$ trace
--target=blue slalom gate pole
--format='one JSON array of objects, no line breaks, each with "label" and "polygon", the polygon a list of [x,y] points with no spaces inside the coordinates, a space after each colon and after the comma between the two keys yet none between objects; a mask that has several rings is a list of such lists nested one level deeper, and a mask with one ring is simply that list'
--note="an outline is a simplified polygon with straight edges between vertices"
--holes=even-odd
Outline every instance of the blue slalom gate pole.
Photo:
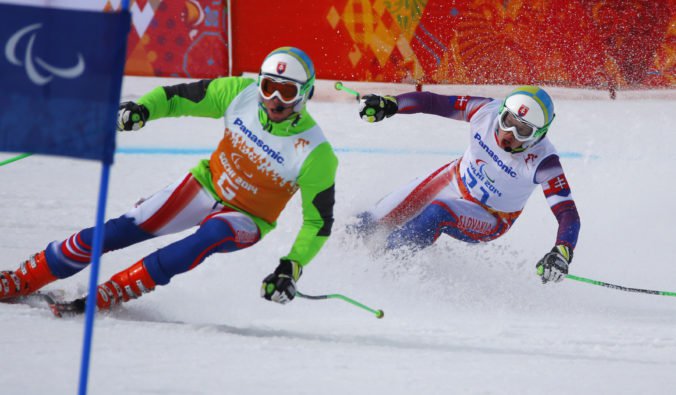
[{"label": "blue slalom gate pole", "polygon": [[[88,379],[92,341],[93,337],[93,327],[96,311],[97,290],[100,262],[103,246],[105,210],[107,199],[111,161],[103,161],[102,165],[101,178],[95,226],[93,238],[91,268],[89,284],[89,290],[86,301],[85,309],[85,323],[78,394],[83,395],[87,394]],[[123,0],[121,4],[122,12],[128,12],[130,0]],[[122,89],[120,84],[117,89]],[[126,36],[123,40],[127,40]]]},{"label": "blue slalom gate pole", "polygon": [[88,376],[93,330],[93,326],[96,310],[96,304],[98,277],[104,232],[103,224],[104,220],[109,180],[110,164],[103,162],[102,167],[101,180],[95,226],[93,238],[91,269],[89,285],[89,292],[86,300],[85,323],[85,327],[81,363],[79,389],[78,394],[85,395],[87,391]]},{"label": "blue slalom gate pole", "polygon": [[[96,294],[100,256],[104,247],[104,220],[110,170],[114,160],[116,129],[116,117],[119,107],[131,18],[129,11],[129,0],[122,0],[122,10],[118,12],[106,12],[78,6],[71,8],[52,7],[48,4],[34,5],[0,3],[0,37],[3,37],[2,51],[7,61],[0,61],[0,84],[3,90],[3,111],[0,124],[0,152],[26,153],[1,163],[9,163],[31,154],[62,156],[101,162],[102,170],[92,247],[90,284],[86,306],[79,394],[86,395],[94,318],[96,311]],[[42,68],[36,69],[33,64],[36,60]],[[84,25],[88,34],[81,34]]]}]

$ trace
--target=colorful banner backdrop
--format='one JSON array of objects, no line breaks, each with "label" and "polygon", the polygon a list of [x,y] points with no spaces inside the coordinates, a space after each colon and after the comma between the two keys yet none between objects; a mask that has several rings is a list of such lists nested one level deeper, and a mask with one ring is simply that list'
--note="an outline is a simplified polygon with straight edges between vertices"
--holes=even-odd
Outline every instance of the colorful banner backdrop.
[{"label": "colorful banner backdrop", "polygon": [[232,1],[232,9],[227,11],[224,0],[136,0],[131,7],[135,25],[129,43],[127,74],[207,78],[228,74],[227,13],[232,13],[233,75],[257,71],[265,55],[276,47],[291,45],[304,49],[314,60],[319,78],[349,80],[457,84],[516,84],[527,83],[564,86],[585,86],[604,89],[635,87],[663,87],[676,85],[676,0],[555,1],[551,0],[511,0],[505,1],[469,0],[295,0],[291,2],[273,2],[260,0]]},{"label": "colorful banner backdrop", "polygon": [[[130,7],[133,25],[129,37],[127,59],[125,74],[134,75],[184,77],[197,78],[222,76],[228,74],[227,8],[224,0],[133,0]],[[121,0],[108,0],[104,6],[105,10],[118,9]]]}]

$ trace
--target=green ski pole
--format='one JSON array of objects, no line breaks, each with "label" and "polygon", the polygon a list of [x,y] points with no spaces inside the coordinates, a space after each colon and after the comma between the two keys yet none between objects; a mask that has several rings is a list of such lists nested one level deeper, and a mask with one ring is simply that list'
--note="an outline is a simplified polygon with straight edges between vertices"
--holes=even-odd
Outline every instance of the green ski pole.
[{"label": "green ski pole", "polygon": [[383,318],[384,314],[383,310],[377,309],[379,310],[373,309],[355,300],[340,294],[314,295],[309,295],[296,291],[296,295],[302,298],[313,300],[334,299],[339,299],[349,303],[353,305],[369,312],[375,315],[379,319]]},{"label": "green ski pole", "polygon": [[5,160],[1,162],[0,161],[0,166],[3,166],[10,163],[20,160],[29,156],[33,154],[31,153],[25,153]]},{"label": "green ski pole", "polygon": [[361,97],[360,93],[356,91],[345,86],[342,82],[338,81],[339,82],[336,82],[334,86],[336,90],[341,90],[353,95],[356,96],[356,100],[359,101]]},{"label": "green ski pole", "polygon": [[612,284],[600,281],[582,277],[569,274],[568,273],[565,277],[569,279],[586,283],[605,287],[622,291],[643,293],[650,294],[676,297],[676,292],[670,292],[664,291],[652,290],[633,288]]}]

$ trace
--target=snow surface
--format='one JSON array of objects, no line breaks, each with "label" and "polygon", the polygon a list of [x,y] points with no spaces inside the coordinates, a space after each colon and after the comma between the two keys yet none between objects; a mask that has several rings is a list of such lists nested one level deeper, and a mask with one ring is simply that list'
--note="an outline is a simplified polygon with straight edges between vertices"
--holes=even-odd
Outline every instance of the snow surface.
[{"label": "snow surface", "polygon": [[[538,189],[510,233],[490,244],[467,245],[447,237],[413,258],[382,255],[344,232],[353,215],[396,187],[460,155],[468,141],[468,124],[427,115],[399,116],[378,124],[366,124],[357,118],[357,107],[347,94],[332,92],[330,81],[319,84],[317,99],[308,106],[337,150],[341,162],[337,179],[336,221],[333,236],[305,272],[298,289],[309,294],[342,293],[387,313],[382,320],[339,300],[312,301],[297,299],[285,307],[265,301],[258,296],[260,280],[276,267],[278,258],[287,252],[300,225],[299,196],[291,201],[279,221],[279,228],[250,250],[212,256],[201,266],[114,313],[96,316],[89,384],[90,394],[591,394],[671,393],[676,385],[676,298],[618,291],[574,281],[542,285],[535,273],[535,262],[553,246],[557,224]],[[560,151],[583,223],[571,273],[629,287],[676,291],[674,226],[676,98],[673,91],[620,92],[616,101],[608,100],[605,92],[552,88],[558,115],[549,135]],[[51,240],[64,238],[94,222],[101,166],[94,162],[36,155],[0,168],[1,269],[12,269]],[[78,388],[83,328],[83,318],[55,319],[46,308],[0,304],[0,394],[73,394]],[[180,177],[211,150],[221,137],[221,120],[182,118],[152,122],[141,132],[119,134],[116,161],[112,168],[107,217],[123,214],[138,198],[149,195]],[[100,281],[184,234],[153,240],[103,256]],[[134,99],[154,86],[178,81],[129,77],[124,81],[123,98]],[[87,290],[89,270],[49,286],[75,298]],[[510,87],[434,87],[447,94],[504,95]],[[355,85],[364,91],[395,93],[411,87]],[[196,150],[197,154],[177,154],[162,149]],[[16,154],[1,154],[1,161]]]}]

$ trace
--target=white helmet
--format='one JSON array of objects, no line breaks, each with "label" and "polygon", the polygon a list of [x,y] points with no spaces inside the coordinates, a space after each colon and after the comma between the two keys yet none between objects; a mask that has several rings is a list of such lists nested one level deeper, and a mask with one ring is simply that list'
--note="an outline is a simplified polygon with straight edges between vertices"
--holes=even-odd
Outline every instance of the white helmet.
[{"label": "white helmet", "polygon": [[[546,134],[551,123],[555,117],[553,101],[547,92],[536,86],[521,86],[512,91],[504,100],[499,109],[498,115],[499,123],[502,129],[512,130],[516,139],[524,143],[519,149],[515,149],[514,152],[522,151],[540,141]],[[517,127],[509,127],[509,125],[514,125],[515,120],[522,124]]]},{"label": "white helmet", "polygon": [[313,62],[302,50],[292,47],[281,47],[271,52],[265,59],[262,64],[258,79],[259,95],[261,99],[269,99],[275,96],[285,103],[295,103],[294,112],[300,112],[307,101],[311,98],[314,91],[315,72]]}]

